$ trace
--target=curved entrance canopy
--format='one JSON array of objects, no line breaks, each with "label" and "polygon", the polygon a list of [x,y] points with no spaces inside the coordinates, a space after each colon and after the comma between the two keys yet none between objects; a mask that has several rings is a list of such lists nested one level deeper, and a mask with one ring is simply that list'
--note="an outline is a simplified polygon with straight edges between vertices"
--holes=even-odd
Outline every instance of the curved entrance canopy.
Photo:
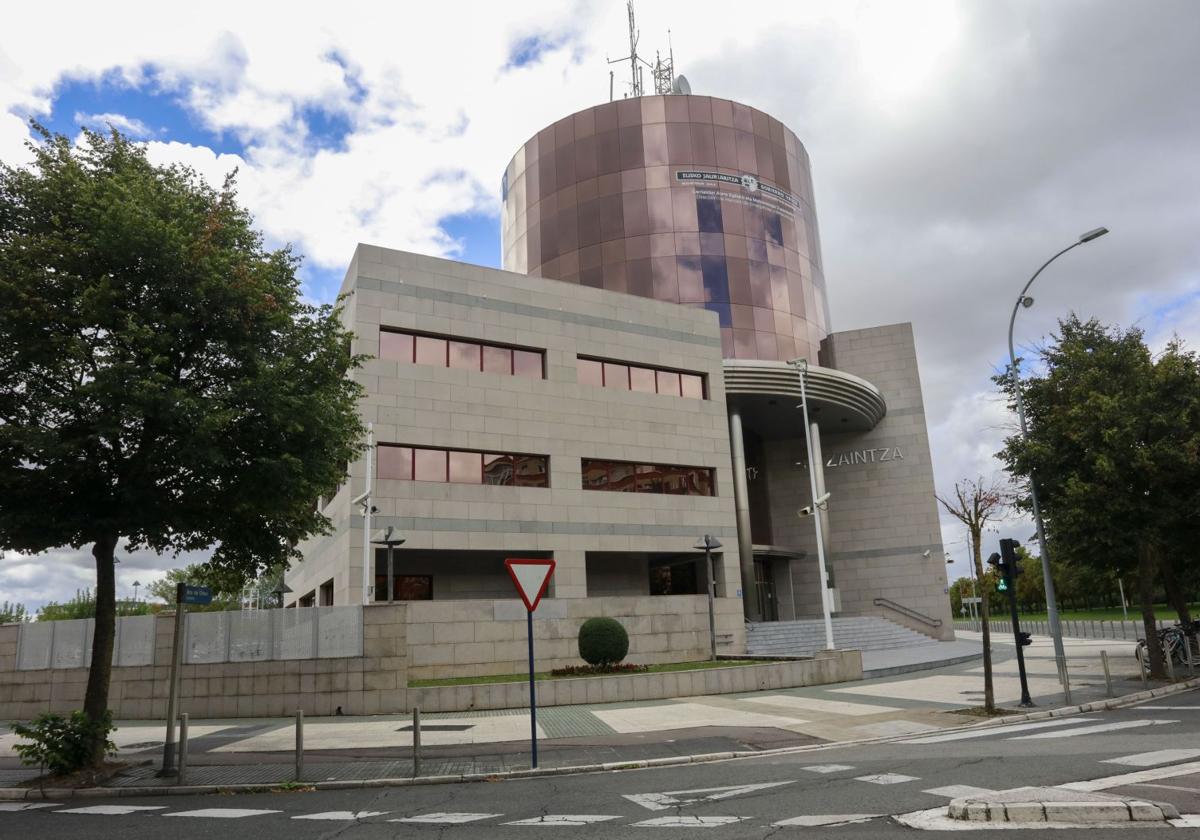
[{"label": "curved entrance canopy", "polygon": [[[725,359],[723,363],[727,405],[741,414],[744,423],[765,438],[795,437],[803,434],[802,419],[797,409],[800,399],[799,375],[795,367],[785,362],[732,359]],[[810,402],[810,418],[826,433],[849,431],[863,432],[872,430],[886,415],[886,403],[880,390],[864,379],[835,369],[810,364],[806,386]]]}]

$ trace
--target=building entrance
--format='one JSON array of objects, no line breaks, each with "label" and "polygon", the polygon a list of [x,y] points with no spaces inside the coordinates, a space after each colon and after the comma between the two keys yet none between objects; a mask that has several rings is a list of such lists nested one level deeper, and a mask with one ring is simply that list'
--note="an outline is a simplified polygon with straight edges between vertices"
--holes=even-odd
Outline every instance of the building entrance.
[{"label": "building entrance", "polygon": [[760,618],[761,621],[779,621],[778,608],[774,579],[770,559],[764,558],[754,558],[755,586]]}]

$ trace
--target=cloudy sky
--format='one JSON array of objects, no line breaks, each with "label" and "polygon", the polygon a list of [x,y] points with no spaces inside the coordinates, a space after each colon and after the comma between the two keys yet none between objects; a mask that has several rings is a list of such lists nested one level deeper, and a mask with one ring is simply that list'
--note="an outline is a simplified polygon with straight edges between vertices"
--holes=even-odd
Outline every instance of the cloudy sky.
[{"label": "cloudy sky", "polygon": [[[1030,347],[1069,311],[1142,327],[1157,345],[1174,333],[1200,344],[1200,4],[1185,0],[906,2],[642,2],[638,8],[642,52],[666,47],[669,28],[677,62],[696,92],[740,100],[774,114],[796,131],[811,153],[834,329],[914,322],[939,491],[963,477],[996,473],[993,455],[1010,420],[992,393],[988,377],[1004,358],[1008,312],[1021,285],[1043,260],[1090,228],[1105,224],[1113,233],[1060,259],[1038,282],[1036,306],[1020,314],[1017,342]],[[187,161],[215,182],[237,166],[243,199],[273,245],[290,242],[306,257],[303,275],[309,297],[330,301],[356,242],[366,241],[494,266],[499,263],[499,175],[516,147],[546,123],[608,98],[608,58],[627,50],[625,9],[621,1],[403,4],[343,3],[290,5],[285,15],[267,3],[67,4],[53,10],[27,3],[7,10],[0,40],[0,161],[21,163],[31,117],[63,133],[110,124],[146,142],[155,161]],[[93,580],[90,554],[66,550],[36,559],[9,554],[0,561],[0,602],[62,600]],[[124,557],[117,577],[121,597],[178,561],[141,554]],[[942,529],[958,575],[967,573],[962,529],[947,519]],[[1009,521],[1003,532],[1027,539],[1029,524]]]}]

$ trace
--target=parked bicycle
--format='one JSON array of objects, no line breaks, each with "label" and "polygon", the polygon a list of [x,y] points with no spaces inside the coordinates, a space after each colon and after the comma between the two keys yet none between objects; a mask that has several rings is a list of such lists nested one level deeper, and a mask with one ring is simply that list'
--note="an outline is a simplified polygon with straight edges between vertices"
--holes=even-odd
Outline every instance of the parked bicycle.
[{"label": "parked bicycle", "polygon": [[[1185,625],[1179,623],[1160,629],[1157,633],[1159,644],[1163,651],[1164,655],[1170,662],[1181,665],[1185,665],[1192,659],[1191,640],[1196,631],[1196,621]],[[1144,671],[1148,672],[1150,668],[1148,649],[1145,639],[1139,639],[1135,651],[1135,655]]]}]

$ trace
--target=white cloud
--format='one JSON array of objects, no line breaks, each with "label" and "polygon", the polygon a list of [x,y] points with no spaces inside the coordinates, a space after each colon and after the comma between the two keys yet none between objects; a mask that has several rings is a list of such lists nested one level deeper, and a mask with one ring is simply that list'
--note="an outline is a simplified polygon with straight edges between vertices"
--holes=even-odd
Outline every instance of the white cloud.
[{"label": "white cloud", "polygon": [[103,113],[89,114],[81,112],[76,112],[73,117],[75,124],[97,131],[106,131],[110,127],[114,128],[131,137],[140,139],[149,137],[156,133],[141,120],[116,113]]}]

